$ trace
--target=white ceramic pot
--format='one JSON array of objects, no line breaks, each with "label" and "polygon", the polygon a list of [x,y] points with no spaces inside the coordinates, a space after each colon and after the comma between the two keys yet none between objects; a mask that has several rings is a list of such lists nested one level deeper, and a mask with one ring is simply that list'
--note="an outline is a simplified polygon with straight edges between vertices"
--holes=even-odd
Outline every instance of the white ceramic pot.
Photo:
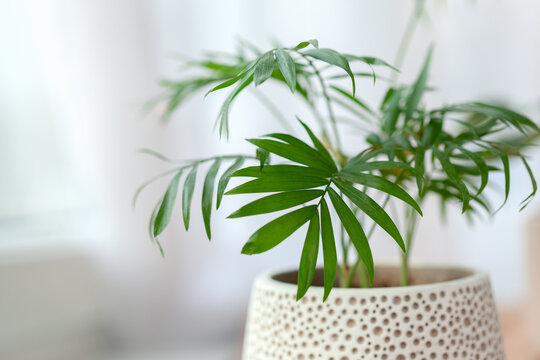
[{"label": "white ceramic pot", "polygon": [[[303,299],[296,302],[296,272],[275,274],[267,273],[258,277],[253,288],[244,343],[243,360],[353,360],[460,359],[503,360],[504,354],[501,333],[489,278],[485,273],[463,268],[435,267],[426,266],[412,269],[411,276],[420,276],[429,284],[404,287],[386,287],[367,289],[352,289],[334,288],[326,302],[322,303],[323,287],[312,286]],[[393,272],[397,278],[397,268],[385,267],[376,269],[376,273]]]}]

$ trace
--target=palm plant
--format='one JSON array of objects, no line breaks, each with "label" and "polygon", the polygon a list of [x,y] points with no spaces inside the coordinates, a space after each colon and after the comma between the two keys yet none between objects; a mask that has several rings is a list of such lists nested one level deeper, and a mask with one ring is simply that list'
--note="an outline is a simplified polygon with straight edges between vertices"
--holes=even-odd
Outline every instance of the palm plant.
[{"label": "palm plant", "polygon": [[[253,154],[218,155],[176,167],[144,184],[136,193],[161,176],[170,175],[172,180],[153,210],[149,225],[150,236],[164,253],[158,238],[169,224],[182,178],[182,212],[186,231],[189,226],[192,200],[198,172],[209,163],[202,189],[202,213],[207,236],[211,238],[211,215],[220,206],[224,195],[259,194],[259,198],[243,206],[228,217],[237,218],[288,210],[253,233],[242,249],[242,253],[251,255],[271,250],[308,222],[298,273],[298,299],[302,298],[313,281],[321,244],[324,263],[324,300],[328,297],[336,278],[340,287],[371,286],[374,278],[374,264],[369,241],[377,225],[397,243],[402,255],[401,284],[408,285],[409,255],[423,202],[429,196],[438,196],[443,207],[452,202],[460,202],[463,213],[473,216],[497,212],[484,195],[492,173],[502,171],[505,181],[503,206],[508,197],[510,187],[510,157],[520,158],[531,179],[532,192],[523,202],[524,208],[537,191],[537,185],[527,161],[521,150],[540,130],[529,118],[507,108],[478,102],[461,103],[430,109],[423,106],[422,97],[429,89],[428,74],[432,50],[428,52],[423,67],[412,85],[398,85],[392,82],[378,107],[372,107],[356,96],[356,82],[365,79],[376,80],[375,67],[398,71],[385,61],[374,57],[353,55],[319,47],[317,40],[309,40],[292,47],[279,46],[264,53],[245,43],[237,54],[209,54],[200,60],[185,63],[203,71],[203,75],[178,81],[163,81],[167,103],[164,119],[168,119],[187,97],[208,88],[207,93],[230,90],[217,116],[216,127],[221,137],[229,135],[229,108],[238,95],[253,85],[259,86],[268,81],[280,82],[309,107],[319,128],[319,136],[305,123],[298,119],[309,143],[289,133],[273,133],[247,140],[255,146]],[[341,139],[342,125],[336,110],[348,113],[348,123],[370,131],[360,139],[364,146],[345,152]],[[405,228],[400,230],[386,209],[397,200],[405,205]],[[228,190],[230,178],[249,178],[246,182]],[[263,101],[280,121],[286,121],[266,97]],[[343,78],[350,80],[350,90],[342,86]],[[332,219],[331,212],[337,213],[337,221]]]}]

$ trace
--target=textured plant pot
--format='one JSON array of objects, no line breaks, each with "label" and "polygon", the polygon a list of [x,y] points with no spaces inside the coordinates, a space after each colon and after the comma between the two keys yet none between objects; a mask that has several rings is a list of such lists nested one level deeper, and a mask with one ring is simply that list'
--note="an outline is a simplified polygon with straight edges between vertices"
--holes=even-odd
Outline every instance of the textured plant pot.
[{"label": "textured plant pot", "polygon": [[[489,278],[485,273],[463,268],[437,267],[425,267],[412,268],[411,278],[420,278],[428,284],[403,287],[392,286],[368,289],[348,289],[334,288],[326,302],[322,303],[323,287],[312,286],[304,298],[296,302],[295,272],[275,274],[267,273],[258,277],[253,288],[244,343],[243,360],[290,360],[294,359],[351,360],[461,359],[504,360],[502,337]],[[399,278],[396,267],[378,267],[376,271],[376,284],[381,275],[387,278]]]}]

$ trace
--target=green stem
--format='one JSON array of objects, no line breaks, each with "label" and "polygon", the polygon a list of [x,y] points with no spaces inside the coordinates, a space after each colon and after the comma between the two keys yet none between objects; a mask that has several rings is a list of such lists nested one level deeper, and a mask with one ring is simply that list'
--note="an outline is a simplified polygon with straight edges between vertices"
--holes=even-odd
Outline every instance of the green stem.
[{"label": "green stem", "polygon": [[[367,288],[371,286],[368,273],[363,262],[361,258],[359,257],[352,269],[357,269],[359,277],[360,287]],[[372,235],[376,227],[376,223],[373,223],[370,228],[366,237],[369,239]],[[384,209],[386,207],[390,199],[390,195],[387,195],[382,205]]]},{"label": "green stem", "polygon": [[348,267],[348,244],[346,243],[345,234],[345,230],[343,225],[341,222],[340,227],[340,240],[342,248],[343,256],[343,267],[346,268]]},{"label": "green stem", "polygon": [[[414,236],[415,231],[417,227],[418,213],[412,208],[407,211],[406,215],[407,229],[405,236],[406,248],[406,252],[402,252],[401,267],[401,286],[409,286],[409,260],[410,252]],[[423,200],[419,197],[416,202],[420,205]]]},{"label": "green stem", "polygon": [[408,252],[404,252],[406,253],[402,253],[401,266],[401,283],[400,281],[401,286],[408,286],[409,282],[409,263]]},{"label": "green stem", "polygon": [[[360,258],[358,258],[356,263],[354,266],[358,271],[359,278],[361,287],[371,287],[372,284],[370,282],[366,267]],[[376,227],[376,223],[373,223],[370,228],[367,235],[368,241],[373,234]],[[385,209],[390,199],[390,195],[388,193],[383,201],[382,208]],[[396,183],[399,183],[404,173],[403,170],[396,179]],[[365,192],[365,187],[364,190]]]},{"label": "green stem", "polygon": [[[218,158],[225,159],[237,159],[241,157],[248,159],[256,160],[256,157],[252,156],[244,155],[222,155],[224,156],[219,156],[201,159],[191,160],[181,160],[184,161],[191,162],[188,165],[178,166],[171,169],[151,178],[142,184],[136,191],[132,199],[132,208],[135,208],[137,200],[141,192],[149,185],[165,176],[166,176],[175,172],[181,171],[193,166],[196,163],[202,163],[214,160]],[[154,156],[159,158],[164,161],[171,162],[177,162],[180,160],[174,160],[167,158],[160,154],[151,150],[146,149],[142,149],[140,152]]]},{"label": "green stem", "polygon": [[327,88],[324,80],[318,69],[314,64],[313,61],[303,54],[299,53],[305,60],[313,70],[320,83],[322,93],[326,103],[328,113],[331,123],[336,143],[336,147],[339,154],[342,154],[342,146],[340,136],[337,127],[337,123],[331,103],[331,99],[327,91]]},{"label": "green stem", "polygon": [[[419,20],[422,14],[424,6],[424,0],[416,0],[414,8],[410,15],[405,29],[393,64],[396,68],[401,69],[407,51],[409,47],[415,30]],[[395,86],[399,72],[393,72],[391,76],[391,83]]]},{"label": "green stem", "polygon": [[189,163],[188,165],[180,166],[172,169],[171,171],[183,169],[191,167],[195,163],[202,163],[214,160],[218,158],[223,159],[236,159],[242,157],[248,159],[252,159],[257,160],[256,156],[249,155],[237,154],[216,156],[200,159],[181,159],[177,160],[168,158],[163,155],[159,154],[159,153],[149,149],[142,149],[138,152],[153,156],[163,161],[171,163],[181,163],[179,162]]},{"label": "green stem", "polygon": [[360,258],[357,264],[357,269],[359,277],[360,285],[363,288],[368,288],[372,285],[370,281],[368,272],[364,263]]},{"label": "green stem", "polygon": [[[374,231],[376,227],[376,223],[373,223],[366,237],[369,239],[372,236]],[[388,194],[387,194],[384,201],[383,200],[382,208],[385,209],[390,199],[390,195]]]}]

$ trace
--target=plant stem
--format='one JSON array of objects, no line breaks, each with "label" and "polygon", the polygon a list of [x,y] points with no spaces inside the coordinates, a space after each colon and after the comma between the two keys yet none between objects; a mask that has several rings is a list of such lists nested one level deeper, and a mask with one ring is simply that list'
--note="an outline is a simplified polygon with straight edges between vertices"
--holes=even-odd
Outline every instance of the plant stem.
[{"label": "plant stem", "polygon": [[[136,203],[139,196],[143,189],[147,187],[147,186],[163,177],[176,172],[184,170],[191,167],[196,163],[202,163],[214,160],[218,158],[225,159],[236,159],[242,157],[247,159],[251,159],[256,160],[256,156],[242,155],[224,155],[222,156],[218,156],[201,159],[191,160],[181,160],[184,162],[191,162],[188,165],[178,166],[151,178],[142,184],[136,191],[133,197],[132,202],[132,208],[135,208]],[[159,158],[164,161],[171,162],[177,162],[177,160],[168,159],[164,157],[160,154],[151,150],[143,149],[142,153],[145,153]]]},{"label": "plant stem", "polygon": [[[353,269],[357,269],[359,277],[360,285],[365,288],[371,286],[368,274],[364,264],[361,258],[359,257],[353,267]],[[370,228],[366,237],[369,239],[372,235],[375,229],[376,224],[374,223],[373,223]],[[382,205],[384,209],[388,203],[390,199],[390,195],[386,195],[385,199]]]},{"label": "plant stem", "polygon": [[409,264],[408,259],[409,261],[408,253],[402,253],[401,258],[402,256],[401,263],[401,273],[400,271],[401,276],[401,280],[400,282],[401,286],[408,286],[409,284]]},{"label": "plant stem", "polygon": [[[394,62],[394,66],[399,69],[402,67],[405,56],[408,49],[410,45],[413,35],[419,20],[422,14],[424,6],[424,0],[416,0],[414,8],[410,15],[399,46]],[[399,72],[393,72],[391,76],[391,84],[395,86]]]},{"label": "plant stem", "polygon": [[[417,225],[418,213],[412,208],[407,211],[406,215],[406,219],[407,229],[405,236],[406,248],[406,252],[402,253],[401,264],[401,286],[409,286],[409,257],[414,235]],[[420,205],[422,201],[420,197],[417,199],[417,203]]]},{"label": "plant stem", "polygon": [[326,103],[328,113],[331,123],[336,143],[336,147],[339,154],[342,154],[342,146],[340,136],[337,127],[337,123],[331,103],[331,99],[327,91],[327,88],[324,80],[318,69],[314,64],[313,61],[303,54],[299,53],[305,60],[313,70],[320,83],[322,93]]},{"label": "plant stem", "polygon": [[368,272],[364,263],[360,258],[356,264],[359,277],[360,286],[363,288],[368,288],[372,285],[370,281]]},{"label": "plant stem", "polygon": [[343,225],[341,222],[340,227],[340,240],[342,248],[343,256],[343,267],[346,268],[348,267],[348,244],[346,243],[345,236],[345,230]]}]

